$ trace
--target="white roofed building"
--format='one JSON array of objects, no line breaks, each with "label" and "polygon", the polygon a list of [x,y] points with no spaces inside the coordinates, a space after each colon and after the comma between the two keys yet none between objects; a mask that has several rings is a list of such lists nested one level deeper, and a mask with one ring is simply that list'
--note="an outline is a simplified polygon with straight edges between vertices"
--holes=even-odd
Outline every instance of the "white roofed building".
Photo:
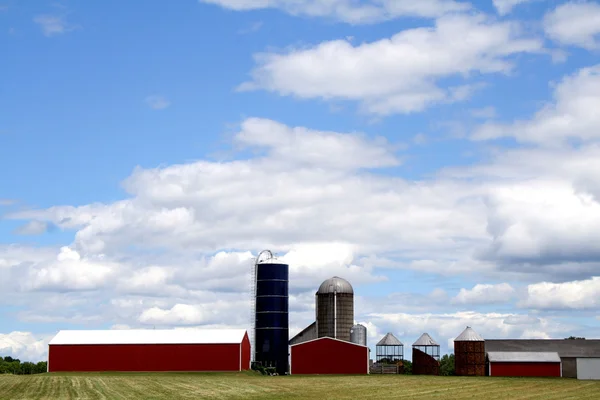
[{"label": "white roofed building", "polygon": [[132,371],[136,372],[159,371],[238,371],[250,369],[250,344],[246,329],[174,329],[172,330],[62,330],[49,343],[48,372]]}]

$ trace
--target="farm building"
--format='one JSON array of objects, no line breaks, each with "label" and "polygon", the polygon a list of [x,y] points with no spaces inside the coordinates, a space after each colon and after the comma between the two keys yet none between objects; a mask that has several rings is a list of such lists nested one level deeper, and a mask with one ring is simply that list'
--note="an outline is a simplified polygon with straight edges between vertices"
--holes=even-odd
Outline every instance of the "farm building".
[{"label": "farm building", "polygon": [[290,372],[292,375],[297,374],[368,374],[369,370],[369,351],[368,347],[338,339],[327,337],[320,338],[292,345],[291,348],[291,367]]},{"label": "farm building", "polygon": [[488,368],[489,376],[510,377],[561,377],[561,360],[557,352],[488,352],[487,356],[489,364]]},{"label": "farm building", "polygon": [[[596,339],[485,339],[485,348],[486,352],[556,352],[560,356],[562,364],[562,377],[577,378],[583,379],[583,377],[589,375],[587,372],[592,364],[598,365],[600,362],[600,340]],[[584,369],[580,374],[578,366]]]},{"label": "farm building", "polygon": [[486,370],[485,340],[470,327],[468,327],[454,340],[455,362],[455,367],[456,375],[461,376],[485,376]]},{"label": "farm building", "polygon": [[132,371],[138,372],[157,371],[235,371],[248,370],[250,366],[250,343],[246,329],[215,329],[197,330],[88,330],[61,331],[49,342],[48,372],[67,372]]},{"label": "farm building", "polygon": [[412,373],[415,375],[439,375],[440,346],[428,333],[424,333],[413,345],[412,354]]}]

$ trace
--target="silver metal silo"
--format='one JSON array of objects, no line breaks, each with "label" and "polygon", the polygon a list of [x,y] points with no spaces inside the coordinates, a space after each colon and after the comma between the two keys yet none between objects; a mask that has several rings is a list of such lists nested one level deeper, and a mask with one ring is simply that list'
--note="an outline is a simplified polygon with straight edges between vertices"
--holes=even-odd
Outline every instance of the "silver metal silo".
[{"label": "silver metal silo", "polygon": [[358,324],[352,327],[350,331],[350,342],[358,344],[365,346],[367,346],[367,329],[364,325]]}]

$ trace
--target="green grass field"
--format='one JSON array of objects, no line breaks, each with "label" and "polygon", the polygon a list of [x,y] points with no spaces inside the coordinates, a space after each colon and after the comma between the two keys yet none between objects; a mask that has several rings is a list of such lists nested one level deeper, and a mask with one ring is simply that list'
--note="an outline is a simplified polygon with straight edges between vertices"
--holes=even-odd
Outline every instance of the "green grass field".
[{"label": "green grass field", "polygon": [[600,381],[579,381],[572,379],[501,378],[437,377],[392,375],[350,376],[311,376],[267,377],[249,373],[219,374],[185,373],[159,374],[108,374],[46,374],[26,376],[0,375],[0,399],[196,399],[200,398],[223,399],[387,399],[395,398],[420,399],[600,399]]}]

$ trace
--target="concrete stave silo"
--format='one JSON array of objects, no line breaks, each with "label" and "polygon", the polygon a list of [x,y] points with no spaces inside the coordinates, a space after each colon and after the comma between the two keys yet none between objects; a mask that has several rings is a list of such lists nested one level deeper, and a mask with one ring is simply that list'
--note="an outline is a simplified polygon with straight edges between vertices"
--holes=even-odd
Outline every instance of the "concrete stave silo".
[{"label": "concrete stave silo", "polygon": [[454,341],[455,365],[456,376],[485,376],[486,372],[486,363],[485,340],[470,327],[467,327]]},{"label": "concrete stave silo", "polygon": [[316,314],[317,334],[319,338],[324,337],[330,337],[350,342],[350,331],[354,323],[354,294],[353,289],[350,283],[342,278],[335,276],[324,281],[320,286],[316,294]]},{"label": "concrete stave silo", "polygon": [[254,324],[255,328],[254,341],[254,360],[264,366],[275,367],[278,374],[282,375],[288,373],[289,309],[289,296],[288,292],[289,280],[289,265],[275,262],[270,251],[266,251],[271,255],[268,259],[260,261],[260,253],[256,260],[255,269],[255,288],[256,294]]}]

